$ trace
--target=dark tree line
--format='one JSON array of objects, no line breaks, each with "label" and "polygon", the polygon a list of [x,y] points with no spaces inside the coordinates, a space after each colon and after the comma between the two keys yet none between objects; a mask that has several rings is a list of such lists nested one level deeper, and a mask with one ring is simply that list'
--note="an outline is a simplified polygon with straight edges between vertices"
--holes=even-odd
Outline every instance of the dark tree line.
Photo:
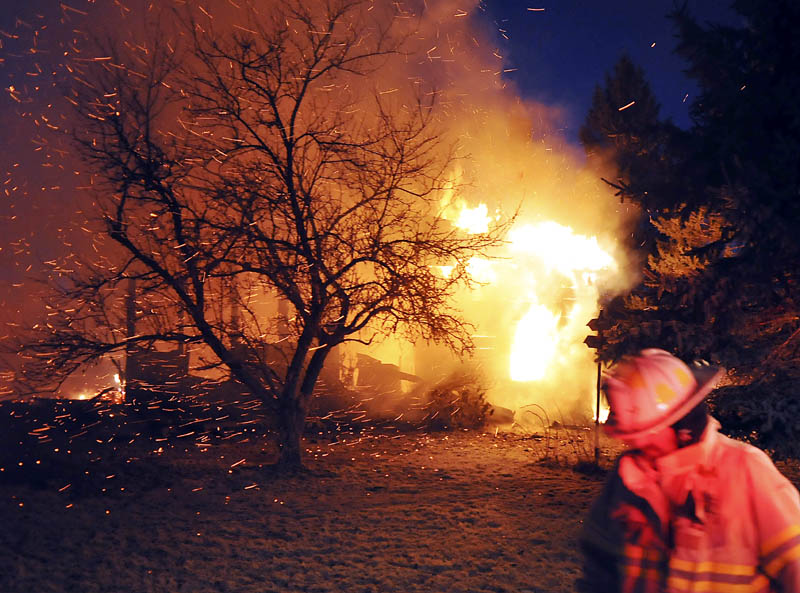
[{"label": "dark tree line", "polygon": [[731,384],[715,395],[716,410],[732,431],[748,437],[755,432],[763,445],[791,454],[800,428],[793,419],[800,416],[795,389],[800,378],[800,256],[800,102],[796,99],[800,90],[800,38],[800,4],[787,0],[738,0],[731,5],[744,24],[737,27],[698,23],[684,6],[670,15],[678,38],[677,51],[686,61],[686,71],[701,90],[691,106],[692,127],[683,131],[659,117],[658,108],[641,71],[625,57],[597,90],[581,136],[588,153],[597,159],[608,149],[619,175],[610,181],[622,200],[639,208],[639,222],[629,238],[641,256],[641,280],[632,292],[609,303],[605,312],[608,326],[599,356],[606,363],[640,347],[661,346],[689,359],[704,359],[726,366]]}]

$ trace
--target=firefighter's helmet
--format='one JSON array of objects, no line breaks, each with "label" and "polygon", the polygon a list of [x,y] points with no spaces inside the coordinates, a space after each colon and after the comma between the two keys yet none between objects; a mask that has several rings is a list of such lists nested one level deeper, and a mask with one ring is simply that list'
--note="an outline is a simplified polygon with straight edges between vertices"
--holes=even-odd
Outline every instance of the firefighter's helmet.
[{"label": "firefighter's helmet", "polygon": [[702,401],[713,388],[723,373],[721,369],[705,365],[688,365],[664,350],[656,349],[645,349],[636,356],[623,360],[605,376],[604,388],[609,401],[610,413],[605,429],[609,435],[627,441],[640,441],[658,433],[678,421]]}]

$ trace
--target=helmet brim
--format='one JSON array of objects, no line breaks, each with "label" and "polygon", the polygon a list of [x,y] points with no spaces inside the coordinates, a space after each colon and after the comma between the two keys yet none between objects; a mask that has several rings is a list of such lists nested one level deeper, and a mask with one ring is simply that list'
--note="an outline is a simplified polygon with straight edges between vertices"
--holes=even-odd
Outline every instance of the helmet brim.
[{"label": "helmet brim", "polygon": [[694,376],[697,384],[696,390],[677,406],[655,422],[645,427],[638,427],[632,431],[621,431],[615,424],[606,423],[605,430],[609,436],[623,440],[638,440],[655,434],[677,422],[703,401],[706,396],[712,391],[724,372],[722,368],[705,365],[690,365],[690,369]]}]

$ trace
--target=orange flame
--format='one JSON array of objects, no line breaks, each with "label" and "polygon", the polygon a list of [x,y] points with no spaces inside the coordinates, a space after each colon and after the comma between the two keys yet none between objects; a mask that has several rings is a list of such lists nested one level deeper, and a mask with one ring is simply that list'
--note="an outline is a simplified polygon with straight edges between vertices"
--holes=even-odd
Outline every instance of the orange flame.
[{"label": "orange flame", "polygon": [[[585,333],[585,325],[596,308],[597,295],[594,273],[609,269],[616,269],[616,263],[612,256],[600,247],[596,238],[576,234],[570,228],[551,221],[534,225],[527,224],[512,230],[510,250],[518,265],[519,273],[530,275],[534,291],[530,309],[517,324],[510,356],[510,377],[515,381],[538,381],[544,379],[557,356],[565,356],[571,346],[581,342]],[[536,282],[537,265],[549,274],[554,272],[568,282],[569,299],[553,293],[553,283]]]},{"label": "orange flame", "polygon": [[521,382],[541,380],[545,375],[551,361],[556,354],[559,340],[558,329],[559,316],[540,304],[533,304],[528,311],[517,324],[510,356],[510,376],[512,380]]},{"label": "orange flame", "polygon": [[538,257],[547,268],[567,275],[577,271],[597,271],[605,269],[616,269],[614,258],[600,247],[596,238],[575,234],[570,227],[564,226],[552,221],[548,221],[535,225],[526,225],[513,229],[510,234],[512,251]]},{"label": "orange flame", "polygon": [[[532,382],[546,379],[555,362],[569,359],[571,350],[577,346],[585,351],[582,341],[586,334],[585,323],[596,313],[598,293],[596,278],[598,272],[618,269],[613,257],[600,246],[596,237],[577,234],[571,228],[552,221],[539,223],[518,225],[511,230],[506,253],[501,253],[496,261],[477,258],[470,260],[468,270],[474,279],[482,284],[494,284],[517,294],[516,302],[527,312],[516,322],[509,351],[509,377],[516,382]],[[470,208],[464,200],[451,201],[452,195],[443,201],[444,215],[453,225],[470,233],[487,232],[492,221],[485,203]],[[449,275],[452,266],[439,266],[444,275]]]}]

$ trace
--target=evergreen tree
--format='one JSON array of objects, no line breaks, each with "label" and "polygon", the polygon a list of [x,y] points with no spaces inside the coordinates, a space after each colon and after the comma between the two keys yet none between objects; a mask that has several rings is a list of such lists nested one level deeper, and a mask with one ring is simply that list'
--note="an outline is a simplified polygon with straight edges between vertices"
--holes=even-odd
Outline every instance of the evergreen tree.
[{"label": "evergreen tree", "polygon": [[800,40],[795,33],[800,27],[800,3],[787,0],[739,0],[732,5],[746,23],[744,27],[700,26],[683,8],[672,15],[679,29],[679,52],[689,63],[688,74],[696,79],[702,92],[692,106],[696,152],[692,156],[708,189],[704,195],[710,208],[723,213],[727,223],[720,241],[709,246],[706,256],[715,260],[704,283],[718,285],[720,276],[727,278],[725,296],[716,308],[716,318],[725,325],[717,327],[737,337],[721,354],[741,367],[739,371],[754,379],[793,372],[800,360],[800,244],[797,240],[800,211],[800,108],[797,97],[800,86]]},{"label": "evergreen tree", "polygon": [[[604,175],[609,166],[616,170],[613,180],[605,179],[616,188],[621,201],[638,210],[633,227],[626,241],[629,252],[633,254],[631,273],[641,274],[641,282],[630,295],[615,299],[604,306],[604,344],[598,353],[600,361],[609,362],[638,349],[660,345],[680,351],[694,343],[685,335],[688,328],[697,329],[693,312],[687,310],[683,294],[697,274],[682,278],[680,273],[699,266],[699,256],[688,256],[687,262],[677,263],[684,256],[681,249],[687,246],[687,238],[677,236],[670,238],[666,232],[681,230],[681,214],[689,197],[678,173],[685,166],[681,158],[687,136],[670,122],[659,120],[659,106],[641,69],[624,54],[605,79],[605,85],[595,88],[592,105],[579,134],[590,162],[597,164]],[[699,229],[692,241],[692,247],[704,246],[709,242],[702,240],[698,221],[692,221]],[[662,265],[675,267],[670,272],[662,268],[661,255],[671,254]]]},{"label": "evergreen tree", "polygon": [[[620,170],[629,177],[620,186],[620,194],[649,208],[650,219],[657,238],[651,245],[641,284],[631,293],[612,302],[613,326],[608,330],[601,360],[611,360],[640,347],[661,346],[685,358],[704,358],[727,367],[731,384],[714,395],[715,412],[728,431],[752,439],[781,455],[797,455],[800,450],[792,445],[800,431],[800,400],[796,396],[800,375],[800,246],[796,236],[800,223],[800,89],[800,37],[800,3],[788,0],[738,0],[732,5],[742,18],[743,26],[700,25],[683,6],[671,16],[678,30],[678,53],[688,61],[687,73],[696,80],[701,92],[690,108],[694,125],[685,136],[673,135],[661,145],[660,168],[651,168],[654,161],[648,153],[631,151],[628,143],[618,141]],[[657,195],[644,199],[643,188],[653,170],[665,180]],[[600,112],[594,106],[589,121]]]},{"label": "evergreen tree", "polygon": [[616,170],[616,177],[611,183],[618,189],[620,198],[631,202],[642,209],[645,221],[655,210],[675,205],[676,193],[668,173],[672,146],[681,140],[679,130],[668,121],[660,121],[659,116],[660,107],[641,68],[635,65],[627,55],[623,55],[605,79],[605,85],[596,87],[586,120],[580,131],[580,138],[590,160],[611,164]]},{"label": "evergreen tree", "polygon": [[718,391],[715,397],[716,413],[731,432],[758,440],[759,444],[783,455],[798,455],[792,444],[800,433],[800,401],[796,396],[800,375],[800,247],[797,237],[800,213],[800,107],[797,97],[800,86],[800,41],[796,33],[800,26],[800,4],[793,0],[738,0],[731,5],[742,17],[743,27],[700,26],[683,7],[672,16],[679,30],[679,53],[688,60],[688,74],[697,80],[702,92],[692,106],[696,150],[691,156],[698,165],[696,183],[704,181],[708,188],[705,195],[709,207],[723,213],[726,222],[721,241],[709,246],[704,255],[712,262],[702,281],[702,291],[716,299],[709,299],[718,356],[733,372],[734,385]]}]

